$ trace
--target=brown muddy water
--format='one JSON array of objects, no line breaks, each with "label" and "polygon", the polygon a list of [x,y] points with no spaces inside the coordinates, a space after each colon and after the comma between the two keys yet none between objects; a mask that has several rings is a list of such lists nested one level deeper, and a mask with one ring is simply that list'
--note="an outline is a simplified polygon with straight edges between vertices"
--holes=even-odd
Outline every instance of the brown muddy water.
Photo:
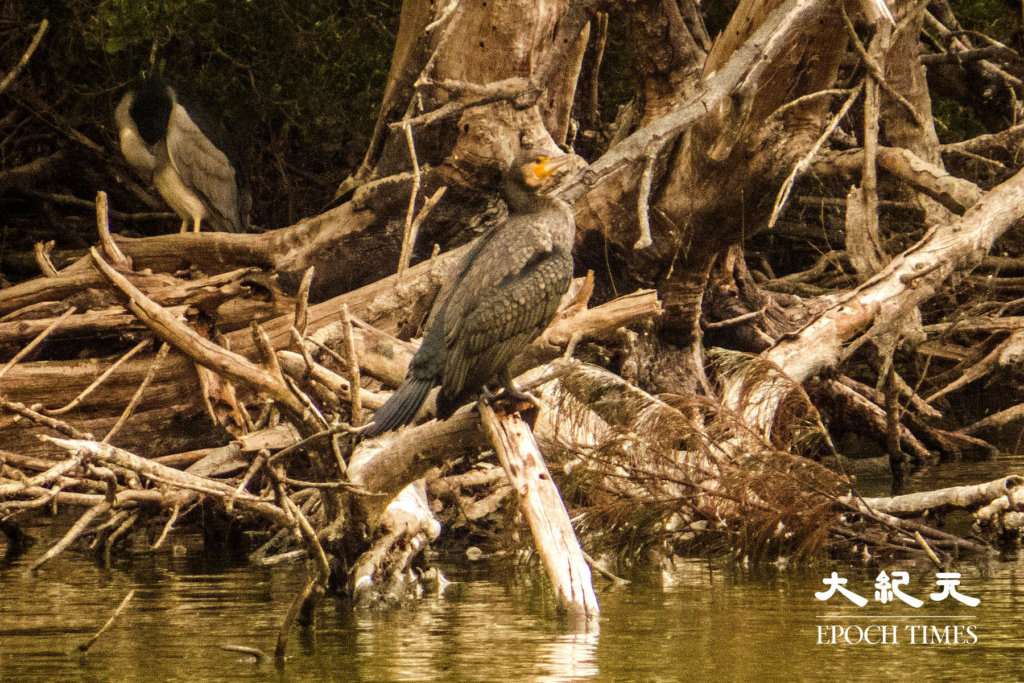
[{"label": "brown muddy water", "polygon": [[[328,597],[318,611],[316,631],[293,633],[284,670],[220,649],[224,645],[243,645],[273,652],[277,630],[302,577],[300,567],[255,568],[240,561],[198,552],[114,559],[111,569],[103,569],[85,555],[67,551],[36,576],[25,576],[24,567],[58,538],[63,528],[41,526],[33,531],[44,541],[19,561],[0,566],[0,682],[28,683],[61,681],[205,683],[214,681],[335,682],[359,681],[546,682],[579,681],[1019,681],[1024,644],[1024,563],[1008,557],[981,567],[963,562],[958,592],[981,601],[974,608],[951,599],[932,601],[937,571],[930,565],[888,562],[857,566],[830,563],[802,569],[775,565],[758,569],[698,559],[680,561],[674,570],[618,588],[596,578],[602,612],[599,634],[567,634],[554,615],[548,587],[536,572],[512,570],[505,561],[437,562],[452,582],[442,596],[424,598],[411,607],[387,614],[355,613],[344,603]],[[958,464],[919,475],[910,484],[918,489],[984,481],[1012,472],[1024,473],[1024,457],[1015,457],[979,464]],[[881,571],[907,571],[906,593],[924,600],[922,608],[874,600],[875,581]],[[844,586],[870,601],[861,608],[837,594],[823,602],[814,597],[833,570],[849,582]],[[101,627],[132,588],[136,596],[117,622],[84,656],[74,650]],[[868,482],[865,493],[884,493],[884,484]]]}]

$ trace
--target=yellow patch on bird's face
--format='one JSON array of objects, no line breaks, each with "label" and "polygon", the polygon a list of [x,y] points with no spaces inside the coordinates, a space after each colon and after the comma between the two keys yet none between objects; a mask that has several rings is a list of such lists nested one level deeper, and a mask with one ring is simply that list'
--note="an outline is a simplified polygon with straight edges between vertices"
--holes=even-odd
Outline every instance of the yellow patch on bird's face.
[{"label": "yellow patch on bird's face", "polygon": [[546,156],[536,156],[532,163],[526,165],[523,169],[524,180],[525,184],[531,187],[538,187],[553,174],[555,168],[547,166],[552,159]]},{"label": "yellow patch on bird's face", "polygon": [[548,162],[550,162],[550,157],[544,156],[539,156],[534,160],[533,171],[536,176],[541,179],[548,178],[553,171],[547,167]]}]

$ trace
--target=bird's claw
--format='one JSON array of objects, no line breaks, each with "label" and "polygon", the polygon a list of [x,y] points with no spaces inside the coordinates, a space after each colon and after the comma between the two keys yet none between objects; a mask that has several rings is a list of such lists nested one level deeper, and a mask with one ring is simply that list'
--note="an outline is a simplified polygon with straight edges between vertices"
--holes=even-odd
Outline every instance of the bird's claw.
[{"label": "bird's claw", "polygon": [[535,410],[539,412],[544,406],[539,399],[529,392],[523,392],[508,386],[502,387],[496,392],[492,392],[489,387],[485,385],[481,391],[481,400],[490,403],[497,401],[507,402],[510,408],[509,412],[521,412]]}]

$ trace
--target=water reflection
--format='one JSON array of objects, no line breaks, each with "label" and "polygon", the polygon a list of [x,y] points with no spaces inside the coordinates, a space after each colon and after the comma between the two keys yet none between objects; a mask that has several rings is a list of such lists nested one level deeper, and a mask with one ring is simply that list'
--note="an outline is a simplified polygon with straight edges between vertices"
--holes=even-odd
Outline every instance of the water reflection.
[{"label": "water reflection", "polygon": [[590,680],[596,677],[599,671],[596,661],[596,655],[599,636],[595,633],[574,633],[560,636],[538,648],[538,661],[536,666],[534,679],[540,683],[564,683]]},{"label": "water reflection", "polygon": [[[1016,558],[982,567],[961,564],[962,592],[982,600],[977,608],[928,601],[936,570],[929,565],[909,563],[857,567],[824,565],[780,571],[773,567],[745,570],[724,561],[718,566],[701,559],[680,561],[665,576],[665,588],[652,580],[615,588],[596,578],[602,612],[600,634],[568,635],[556,617],[548,586],[536,573],[508,570],[505,564],[450,565],[442,567],[453,582],[442,597],[424,598],[412,608],[390,613],[354,613],[347,604],[327,599],[318,612],[318,629],[292,635],[286,668],[279,673],[270,662],[255,664],[245,655],[221,650],[222,645],[244,645],[272,652],[280,623],[302,577],[296,567],[254,568],[230,558],[198,554],[146,556],[118,560],[110,570],[100,569],[85,556],[67,552],[35,578],[22,576],[26,565],[45,545],[16,563],[0,567],[0,681],[172,682],[257,681],[300,683],[327,681],[439,681],[504,683],[592,681],[777,681],[810,680],[875,681],[895,671],[905,680],[1005,680],[1017,667],[1024,636],[1024,608]],[[900,644],[874,646],[818,645],[816,628],[829,616],[829,623],[908,624],[899,618],[914,614],[976,616],[978,642],[973,646]],[[861,596],[870,597],[879,571],[908,571],[912,582],[905,590],[927,602],[918,612],[900,603],[859,608],[839,598],[823,603],[813,597],[831,571],[838,571]],[[84,656],[70,653],[99,629],[126,594],[136,588],[136,596],[116,625]],[[967,470],[968,479],[984,482],[1012,470],[1023,471],[1018,462]],[[912,485],[931,488],[965,480],[940,471],[914,477]],[[61,526],[37,530],[47,544],[59,538]],[[881,621],[852,618],[880,614]]]},{"label": "water reflection", "polygon": [[[126,562],[105,573],[81,557],[69,555],[36,579],[24,578],[16,566],[0,571],[0,681],[51,681],[439,681],[524,682],[705,680],[877,680],[880,669],[899,666],[902,678],[978,678],[985,672],[1013,671],[1024,634],[1016,562],[995,563],[988,572],[962,565],[963,592],[983,601],[969,613],[977,615],[978,644],[972,647],[908,645],[869,647],[816,645],[816,616],[831,615],[846,618],[862,614],[850,603],[814,600],[828,566],[782,572],[712,568],[706,561],[688,560],[676,564],[669,590],[635,584],[601,590],[602,634],[566,635],[553,617],[543,584],[524,590],[522,575],[449,566],[454,585],[444,597],[425,599],[413,608],[389,614],[354,614],[347,605],[327,600],[319,612],[317,629],[293,636],[286,668],[279,674],[270,663],[254,664],[245,655],[221,650],[222,645],[249,645],[271,652],[281,619],[298,582],[291,572],[240,567],[190,573],[190,566],[156,558]],[[138,593],[119,623],[84,656],[67,654],[99,628],[129,589]],[[880,568],[838,568],[866,596]],[[914,592],[921,596],[933,587],[932,567],[908,565]],[[924,607],[931,615],[956,611],[957,606],[934,602]],[[871,605],[897,623],[900,605]]]}]

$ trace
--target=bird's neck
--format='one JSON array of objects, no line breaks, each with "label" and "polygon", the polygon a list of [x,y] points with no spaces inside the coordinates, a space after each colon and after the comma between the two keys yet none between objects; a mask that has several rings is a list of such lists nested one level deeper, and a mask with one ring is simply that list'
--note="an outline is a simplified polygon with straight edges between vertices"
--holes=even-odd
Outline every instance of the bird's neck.
[{"label": "bird's neck", "polygon": [[532,213],[555,206],[558,200],[548,196],[537,195],[511,182],[502,183],[501,192],[502,196],[508,206],[511,213]]}]

